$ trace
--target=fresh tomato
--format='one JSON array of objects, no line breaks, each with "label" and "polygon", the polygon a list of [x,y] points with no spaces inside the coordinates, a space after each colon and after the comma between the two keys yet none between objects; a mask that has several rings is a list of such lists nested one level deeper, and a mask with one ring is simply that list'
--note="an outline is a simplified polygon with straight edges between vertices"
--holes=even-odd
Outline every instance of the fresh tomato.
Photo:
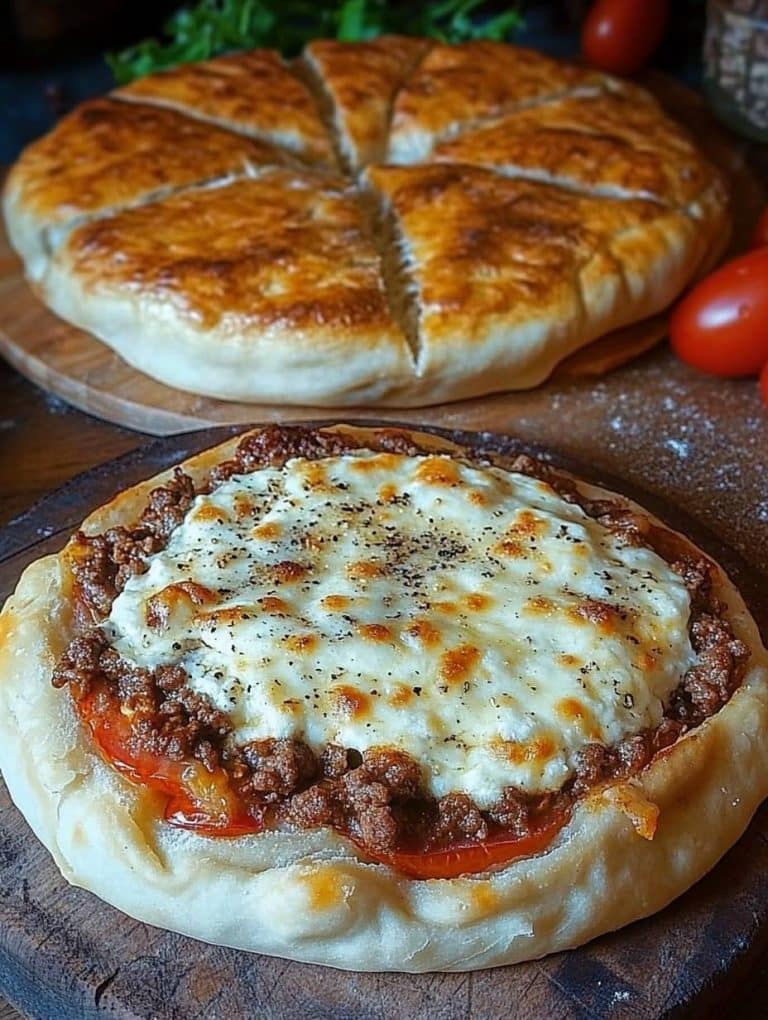
[{"label": "fresh tomato", "polygon": [[713,374],[732,377],[756,374],[768,360],[768,246],[750,252],[727,263],[698,283],[676,307],[670,320],[670,336],[672,347],[681,359],[694,367]]},{"label": "fresh tomato", "polygon": [[134,738],[132,719],[122,711],[119,701],[106,685],[96,683],[76,704],[78,712],[90,731],[103,758],[129,779],[167,797],[164,816],[172,824],[211,835],[234,836],[262,830],[263,822],[244,811],[231,787],[227,773],[220,767],[210,771],[194,758],[177,760],[143,748]]},{"label": "fresh tomato", "polygon": [[608,72],[625,75],[634,74],[643,67],[660,42],[665,32],[669,9],[668,0],[597,0],[589,11],[582,28],[581,41],[582,52],[588,64]]},{"label": "fresh tomato", "polygon": [[753,233],[751,239],[751,247],[755,247],[768,246],[768,206],[758,219]]},{"label": "fresh tomato", "polygon": [[533,855],[546,848],[567,820],[566,814],[557,813],[529,835],[521,838],[512,836],[492,837],[485,842],[432,851],[398,852],[376,855],[378,860],[389,864],[399,872],[409,877],[421,879],[448,879],[484,871],[491,867],[507,863],[515,859]]},{"label": "fresh tomato", "polygon": [[768,363],[767,361],[760,375],[760,387],[763,399],[767,407],[768,405]]}]

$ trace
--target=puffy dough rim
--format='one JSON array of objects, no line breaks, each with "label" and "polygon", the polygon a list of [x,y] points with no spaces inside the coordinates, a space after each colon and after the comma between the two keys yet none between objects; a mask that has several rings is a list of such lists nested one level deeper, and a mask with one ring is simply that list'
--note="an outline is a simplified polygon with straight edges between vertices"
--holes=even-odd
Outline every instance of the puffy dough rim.
[{"label": "puffy dough rim", "polygon": [[[332,406],[423,406],[498,392],[531,388],[542,383],[562,360],[601,337],[665,310],[694,278],[721,253],[730,231],[719,189],[709,190],[695,207],[698,214],[660,206],[659,216],[644,226],[632,228],[581,268],[576,284],[584,312],[566,331],[556,317],[532,314],[522,323],[508,324],[496,314],[478,322],[480,337],[468,344],[463,332],[450,330],[433,339],[427,330],[414,352],[393,322],[392,329],[349,330],[338,326],[320,326],[312,332],[251,327],[236,332],[222,324],[206,329],[189,321],[171,304],[109,284],[103,286],[80,277],[69,260],[65,243],[51,258],[37,249],[41,243],[19,207],[9,205],[6,212],[14,244],[26,261],[28,274],[42,300],[55,314],[98,338],[133,367],[173,388],[218,399]],[[606,281],[601,266],[608,251],[616,264],[617,274]]]},{"label": "puffy dough rim", "polygon": [[377,327],[366,330],[320,325],[312,332],[276,326],[264,332],[254,327],[238,333],[221,326],[206,330],[193,328],[169,303],[116,288],[95,289],[71,270],[60,251],[48,264],[36,287],[45,302],[58,316],[99,338],[132,366],[164,384],[193,393],[221,399],[283,403],[289,394],[289,402],[323,406],[388,403],[388,395],[407,386],[413,370],[412,354],[405,340],[394,327],[386,331]]},{"label": "puffy dough rim", "polygon": [[[575,946],[657,911],[702,877],[741,835],[768,790],[768,654],[739,593],[718,567],[717,586],[737,635],[750,646],[754,659],[743,684],[721,711],[659,756],[631,785],[661,810],[654,840],[640,838],[626,815],[598,790],[579,803],[569,824],[546,852],[487,875],[446,880],[415,881],[357,858],[349,843],[328,828],[300,833],[272,833],[232,840],[212,839],[173,829],[153,819],[153,799],[104,764],[85,743],[69,700],[49,683],[51,671],[71,632],[68,573],[61,552],[28,566],[0,618],[0,763],[10,794],[69,882],[88,889],[136,919],[207,941],[296,960],[362,971],[462,971],[519,962]],[[134,517],[166,472],[119,495],[87,518],[84,529],[92,533]],[[197,477],[232,452],[240,436],[185,462],[184,468]],[[437,450],[456,450],[451,443],[415,433],[416,437]],[[371,430],[352,429],[364,442]],[[580,482],[585,492],[605,492]]]}]

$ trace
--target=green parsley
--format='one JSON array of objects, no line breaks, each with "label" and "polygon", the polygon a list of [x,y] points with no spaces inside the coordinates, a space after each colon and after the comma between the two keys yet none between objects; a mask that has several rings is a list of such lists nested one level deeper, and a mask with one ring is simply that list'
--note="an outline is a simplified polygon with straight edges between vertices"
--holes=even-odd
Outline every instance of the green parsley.
[{"label": "green parsley", "polygon": [[485,0],[439,0],[435,2],[393,4],[387,0],[339,0],[325,5],[302,0],[201,0],[193,6],[183,8],[173,14],[163,29],[168,40],[148,39],[118,53],[108,54],[106,58],[119,85],[180,63],[208,59],[224,52],[259,47],[275,48],[287,56],[294,56],[311,38],[334,37],[346,41],[364,40],[386,32],[431,37],[450,43],[473,39],[505,40],[522,26],[521,2],[511,4],[502,11],[487,12]]}]

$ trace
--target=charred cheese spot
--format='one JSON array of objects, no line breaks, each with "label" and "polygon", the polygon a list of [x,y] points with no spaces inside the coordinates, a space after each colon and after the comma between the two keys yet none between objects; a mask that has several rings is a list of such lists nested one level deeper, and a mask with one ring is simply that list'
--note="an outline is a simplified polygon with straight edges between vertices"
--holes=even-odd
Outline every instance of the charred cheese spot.
[{"label": "charred cheese spot", "polygon": [[487,505],[487,498],[482,491],[475,489],[470,489],[467,494],[467,500],[475,506],[482,507]]},{"label": "charred cheese spot", "polygon": [[275,521],[267,521],[254,527],[251,533],[252,537],[258,540],[265,541],[275,541],[280,537],[282,529],[280,524]]},{"label": "charred cheese spot", "polygon": [[552,600],[546,596],[538,595],[525,600],[524,607],[527,613],[534,615],[543,615],[547,616],[552,614],[555,610],[555,606]]},{"label": "charred cheese spot", "polygon": [[194,520],[203,523],[207,522],[220,523],[227,522],[230,518],[226,510],[218,506],[210,504],[202,504],[194,510],[192,515]]},{"label": "charred cheese spot", "polygon": [[196,614],[195,619],[200,625],[208,628],[217,627],[232,627],[248,620],[258,612],[258,607],[250,605],[235,605],[224,608]]},{"label": "charred cheese spot", "polygon": [[320,462],[315,461],[304,464],[301,469],[304,484],[309,488],[316,489],[324,489],[328,487],[328,477],[324,465]]},{"label": "charred cheese spot", "polygon": [[557,657],[557,662],[563,666],[576,668],[582,665],[582,661],[575,655],[568,653],[560,653]]},{"label": "charred cheese spot", "polygon": [[392,635],[391,631],[387,626],[377,623],[363,624],[358,625],[358,632],[364,640],[376,643],[388,643],[392,641]]},{"label": "charred cheese spot", "polygon": [[333,706],[338,714],[345,717],[354,718],[367,717],[370,713],[370,698],[364,693],[349,685],[342,685],[332,689],[330,693]]},{"label": "charred cheese spot", "polygon": [[458,468],[455,461],[440,457],[426,457],[418,466],[415,476],[417,480],[435,486],[456,486],[459,482]]},{"label": "charred cheese spot", "polygon": [[480,659],[480,650],[474,646],[466,644],[444,652],[440,661],[440,676],[448,685],[464,682],[470,678]]},{"label": "charred cheese spot", "polygon": [[600,737],[600,731],[595,719],[588,707],[574,698],[564,698],[557,703],[555,709],[558,716],[565,724],[579,724],[590,740],[599,741]]},{"label": "charred cheese spot", "polygon": [[413,689],[403,684],[398,684],[389,696],[389,700],[390,704],[397,708],[401,708],[406,706],[415,700],[416,695]]},{"label": "charred cheese spot", "polygon": [[354,461],[351,468],[356,472],[364,474],[375,472],[391,471],[396,469],[398,461],[397,455],[389,453],[379,453],[375,455],[364,459]]},{"label": "charred cheese spot", "polygon": [[457,604],[455,602],[446,600],[447,601],[436,601],[432,603],[432,608],[435,612],[444,614],[449,616],[457,614],[458,610]]},{"label": "charred cheese spot", "polygon": [[353,580],[369,580],[378,577],[382,574],[382,570],[379,564],[371,561],[358,561],[349,564],[346,569],[347,576]]},{"label": "charred cheese spot", "polygon": [[342,612],[350,606],[352,601],[348,596],[337,594],[332,594],[324,597],[321,601],[322,608],[335,613]]},{"label": "charred cheese spot", "polygon": [[238,493],[233,497],[233,504],[236,520],[240,521],[247,517],[253,516],[256,511],[256,504],[245,495]]},{"label": "charred cheese spot", "polygon": [[383,502],[387,503],[392,501],[397,495],[397,487],[392,483],[386,483],[379,488],[379,499]]},{"label": "charred cheese spot", "polygon": [[467,607],[474,612],[481,612],[488,609],[491,604],[491,599],[485,594],[478,592],[473,592],[466,595],[463,600]]},{"label": "charred cheese spot", "polygon": [[259,604],[264,612],[272,614],[285,614],[290,611],[290,607],[283,599],[276,596],[265,596],[259,600]]},{"label": "charred cheese spot", "polygon": [[525,557],[527,554],[527,550],[523,543],[517,538],[510,537],[506,537],[494,546],[493,551],[497,554],[505,557],[516,558]]},{"label": "charred cheese spot", "polygon": [[287,636],[284,640],[286,647],[289,651],[301,654],[307,653],[313,650],[318,644],[318,639],[316,635],[312,634],[297,634]]},{"label": "charred cheese spot", "polygon": [[627,615],[616,607],[604,601],[588,598],[568,610],[569,617],[575,622],[580,623],[586,621],[595,625],[601,633],[608,635],[616,632]]},{"label": "charred cheese spot", "polygon": [[282,584],[287,584],[294,583],[301,580],[308,572],[307,567],[297,562],[285,560],[278,563],[272,566],[271,571],[275,583]]},{"label": "charred cheese spot", "polygon": [[303,549],[309,552],[318,552],[323,548],[324,542],[323,538],[311,532],[309,532],[300,537],[300,544]]},{"label": "charred cheese spot", "polygon": [[545,735],[526,742],[514,741],[498,741],[494,746],[495,752],[513,765],[532,764],[540,764],[549,761],[555,752],[556,746],[554,739]]},{"label": "charred cheese spot", "polygon": [[407,628],[407,633],[418,640],[424,647],[434,647],[442,643],[442,638],[440,630],[436,627],[427,619],[419,619]]},{"label": "charred cheese spot", "polygon": [[167,628],[173,615],[179,613],[191,615],[193,607],[214,603],[217,599],[217,593],[194,581],[179,581],[169,585],[148,599],[146,609],[146,619],[149,626],[153,628]]},{"label": "charred cheese spot", "polygon": [[547,531],[547,526],[545,522],[530,510],[523,510],[518,513],[513,525],[514,532],[521,536],[531,539],[535,539],[540,537]]}]

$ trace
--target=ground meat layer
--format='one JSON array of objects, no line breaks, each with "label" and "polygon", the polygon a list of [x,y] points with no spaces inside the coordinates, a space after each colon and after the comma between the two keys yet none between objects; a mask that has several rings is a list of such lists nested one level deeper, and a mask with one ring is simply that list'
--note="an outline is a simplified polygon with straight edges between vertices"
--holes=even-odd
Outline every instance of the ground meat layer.
[{"label": "ground meat layer", "polygon": [[[497,804],[482,812],[466,794],[454,793],[437,800],[425,794],[421,765],[397,749],[381,748],[364,752],[329,745],[319,757],[301,740],[269,739],[233,747],[229,718],[188,687],[186,672],[178,665],[145,670],[123,660],[91,622],[108,615],[112,602],[131,575],[145,570],[147,558],[166,544],[173,529],[181,523],[196,493],[192,480],[178,469],[170,481],[150,493],[148,504],[134,528],[117,527],[97,536],[76,535],[71,558],[79,597],[92,621],[82,626],[57,665],[52,682],[57,686],[68,685],[77,704],[100,684],[132,719],[131,733],[134,749],[174,761],[197,760],[208,770],[223,769],[240,805],[253,816],[300,827],[333,826],[374,852],[437,849],[479,842],[500,834],[524,838],[548,815],[565,812],[593,786],[639,773],[657,753],[716,712],[728,701],[744,675],[749,650],[734,636],[712,589],[712,566],[706,559],[687,556],[676,536],[616,502],[585,498],[572,480],[533,458],[521,455],[507,469],[539,478],[628,543],[649,545],[681,575],[691,600],[690,638],[698,659],[674,692],[661,724],[609,747],[590,743],[578,754],[573,777],[558,793],[535,797],[510,787]],[[231,476],[285,463],[291,457],[319,459],[358,449],[359,443],[347,435],[293,427],[273,426],[243,438],[233,457],[214,468],[200,491],[209,491]],[[378,431],[372,448],[410,455],[425,452],[405,434],[396,430]]]}]

